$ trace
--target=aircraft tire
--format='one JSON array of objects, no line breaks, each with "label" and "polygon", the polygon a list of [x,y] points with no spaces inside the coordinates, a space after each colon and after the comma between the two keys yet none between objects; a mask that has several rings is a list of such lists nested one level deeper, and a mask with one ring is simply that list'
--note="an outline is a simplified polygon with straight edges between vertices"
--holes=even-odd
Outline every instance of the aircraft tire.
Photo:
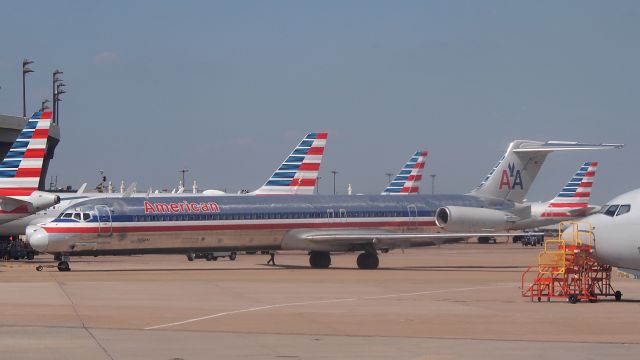
[{"label": "aircraft tire", "polygon": [[314,268],[329,268],[331,264],[331,259],[330,254],[331,253],[327,252],[312,251],[309,255],[309,262],[311,267]]},{"label": "aircraft tire", "polygon": [[363,269],[374,269],[378,268],[379,264],[379,258],[377,254],[373,254],[365,252],[364,252],[357,256],[357,262],[358,268]]},{"label": "aircraft tire", "polygon": [[578,303],[579,302],[579,298],[578,298],[577,294],[570,294],[568,298],[569,303],[574,304]]},{"label": "aircraft tire", "polygon": [[68,262],[66,261],[60,261],[57,266],[57,267],[60,272],[63,272],[70,271],[70,267]]},{"label": "aircraft tire", "polygon": [[621,301],[622,297],[622,292],[618,290],[619,291],[615,291],[614,295],[615,299],[615,301]]},{"label": "aircraft tire", "polygon": [[230,256],[229,254],[229,258],[231,261],[235,261],[237,257],[237,253],[235,252],[231,252]]}]

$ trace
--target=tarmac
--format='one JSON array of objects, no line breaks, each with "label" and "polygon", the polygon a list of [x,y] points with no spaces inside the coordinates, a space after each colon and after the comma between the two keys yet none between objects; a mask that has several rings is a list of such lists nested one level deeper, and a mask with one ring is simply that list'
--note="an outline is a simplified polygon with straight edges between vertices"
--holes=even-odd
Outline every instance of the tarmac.
[{"label": "tarmac", "polygon": [[604,300],[593,303],[570,304],[564,300],[535,302],[521,296],[521,274],[530,265],[536,264],[539,249],[507,243],[489,244],[462,243],[435,247],[394,251],[380,256],[380,270],[358,270],[355,263],[356,254],[335,254],[331,269],[309,269],[307,255],[299,252],[277,254],[275,266],[266,265],[269,256],[239,254],[237,260],[187,261],[184,255],[163,255],[71,258],[72,271],[62,273],[51,267],[37,273],[34,266],[56,264],[50,256],[40,256],[34,262],[0,262],[0,358],[15,359],[416,359],[604,359],[637,359],[640,352],[640,281],[614,275],[614,287],[624,292],[623,301]]}]

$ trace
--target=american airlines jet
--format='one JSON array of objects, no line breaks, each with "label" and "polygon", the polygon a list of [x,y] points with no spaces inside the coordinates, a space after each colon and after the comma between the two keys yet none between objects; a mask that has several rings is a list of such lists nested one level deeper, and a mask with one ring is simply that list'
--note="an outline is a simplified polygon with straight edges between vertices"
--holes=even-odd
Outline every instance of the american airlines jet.
[{"label": "american airlines jet", "polygon": [[426,151],[417,151],[407,162],[382,193],[384,195],[403,195],[419,193],[419,185],[422,179],[422,173],[425,167],[425,163],[428,152]]},{"label": "american airlines jet", "polygon": [[[581,220],[592,226],[594,238],[594,255],[599,262],[626,270],[638,275],[640,271],[640,230],[640,188],[616,197],[603,206],[600,212],[587,217]],[[571,234],[563,235],[570,239]]]},{"label": "american airlines jet", "polygon": [[57,195],[37,190],[47,145],[52,112],[36,112],[28,121],[0,165],[0,225],[24,217],[59,203],[60,199]]},{"label": "american airlines jet", "polygon": [[286,196],[176,196],[159,199],[139,197],[123,198],[95,198],[80,202],[67,209],[57,218],[47,223],[27,228],[27,238],[34,249],[60,256],[59,271],[69,271],[68,258],[73,255],[110,255],[160,253],[178,253],[220,251],[287,249],[309,251],[310,266],[316,268],[328,268],[331,264],[330,252],[345,251],[362,251],[357,260],[358,268],[371,269],[379,266],[378,250],[432,245],[485,234],[481,232],[442,233],[435,225],[435,214],[440,207],[451,206],[466,210],[467,218],[463,220],[477,225],[487,221],[493,226],[498,225],[492,215],[500,212],[504,223],[509,221],[507,214],[518,214],[523,205],[519,203],[525,196],[548,154],[554,151],[618,148],[622,145],[543,142],[520,140],[511,143],[506,154],[478,189],[467,195],[417,195],[399,196],[377,195],[347,196]]},{"label": "american airlines jet", "polygon": [[[470,209],[461,209],[454,207],[443,207],[437,210],[436,223],[440,228],[449,231],[516,230],[532,229],[558,223],[564,221],[582,218],[597,210],[598,207],[590,205],[589,201],[598,163],[594,162],[585,162],[571,178],[556,197],[547,202],[538,202],[534,203],[524,202],[522,207],[515,212],[509,213],[500,213],[488,210],[486,220],[474,227],[469,223],[458,221],[460,217],[469,216],[465,213]],[[504,174],[500,177],[507,178]]]},{"label": "american airlines jet", "polygon": [[[292,195],[313,194],[323,156],[328,134],[314,132],[306,135],[262,187],[246,195]],[[154,198],[175,196],[175,194],[162,193],[158,194],[134,193],[131,187],[124,193],[88,193],[81,191],[74,193],[60,193],[56,194],[61,198],[60,203],[54,206],[41,210],[36,213],[7,223],[0,227],[0,235],[8,236],[25,234],[27,226],[46,222],[57,217],[65,209],[81,201],[95,197],[116,197],[121,198],[145,196]],[[216,190],[207,190],[200,194],[194,194],[184,193],[179,195],[184,197],[208,195],[214,195],[237,196],[237,194],[229,194]]]}]

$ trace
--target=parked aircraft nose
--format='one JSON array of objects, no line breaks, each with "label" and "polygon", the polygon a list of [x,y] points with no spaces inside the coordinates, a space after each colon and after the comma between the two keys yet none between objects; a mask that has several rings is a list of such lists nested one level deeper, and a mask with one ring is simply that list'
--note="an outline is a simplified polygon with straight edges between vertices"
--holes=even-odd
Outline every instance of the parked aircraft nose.
[{"label": "parked aircraft nose", "polygon": [[48,246],[48,235],[44,229],[38,227],[35,229],[29,229],[30,225],[27,229],[27,240],[33,249],[41,252],[45,252]]}]

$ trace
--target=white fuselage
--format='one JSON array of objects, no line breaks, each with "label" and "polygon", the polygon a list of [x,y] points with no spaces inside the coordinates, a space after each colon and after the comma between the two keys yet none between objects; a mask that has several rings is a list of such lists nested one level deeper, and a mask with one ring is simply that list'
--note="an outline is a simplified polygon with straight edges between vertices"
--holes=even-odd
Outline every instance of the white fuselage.
[{"label": "white fuselage", "polygon": [[[613,199],[604,206],[601,212],[589,216],[583,219],[584,222],[588,222],[593,226],[594,242],[594,254],[599,261],[606,264],[622,268],[640,270],[640,188],[619,196]],[[630,211],[626,212],[620,211],[613,214],[605,214],[607,208],[612,205],[630,205]]]}]

